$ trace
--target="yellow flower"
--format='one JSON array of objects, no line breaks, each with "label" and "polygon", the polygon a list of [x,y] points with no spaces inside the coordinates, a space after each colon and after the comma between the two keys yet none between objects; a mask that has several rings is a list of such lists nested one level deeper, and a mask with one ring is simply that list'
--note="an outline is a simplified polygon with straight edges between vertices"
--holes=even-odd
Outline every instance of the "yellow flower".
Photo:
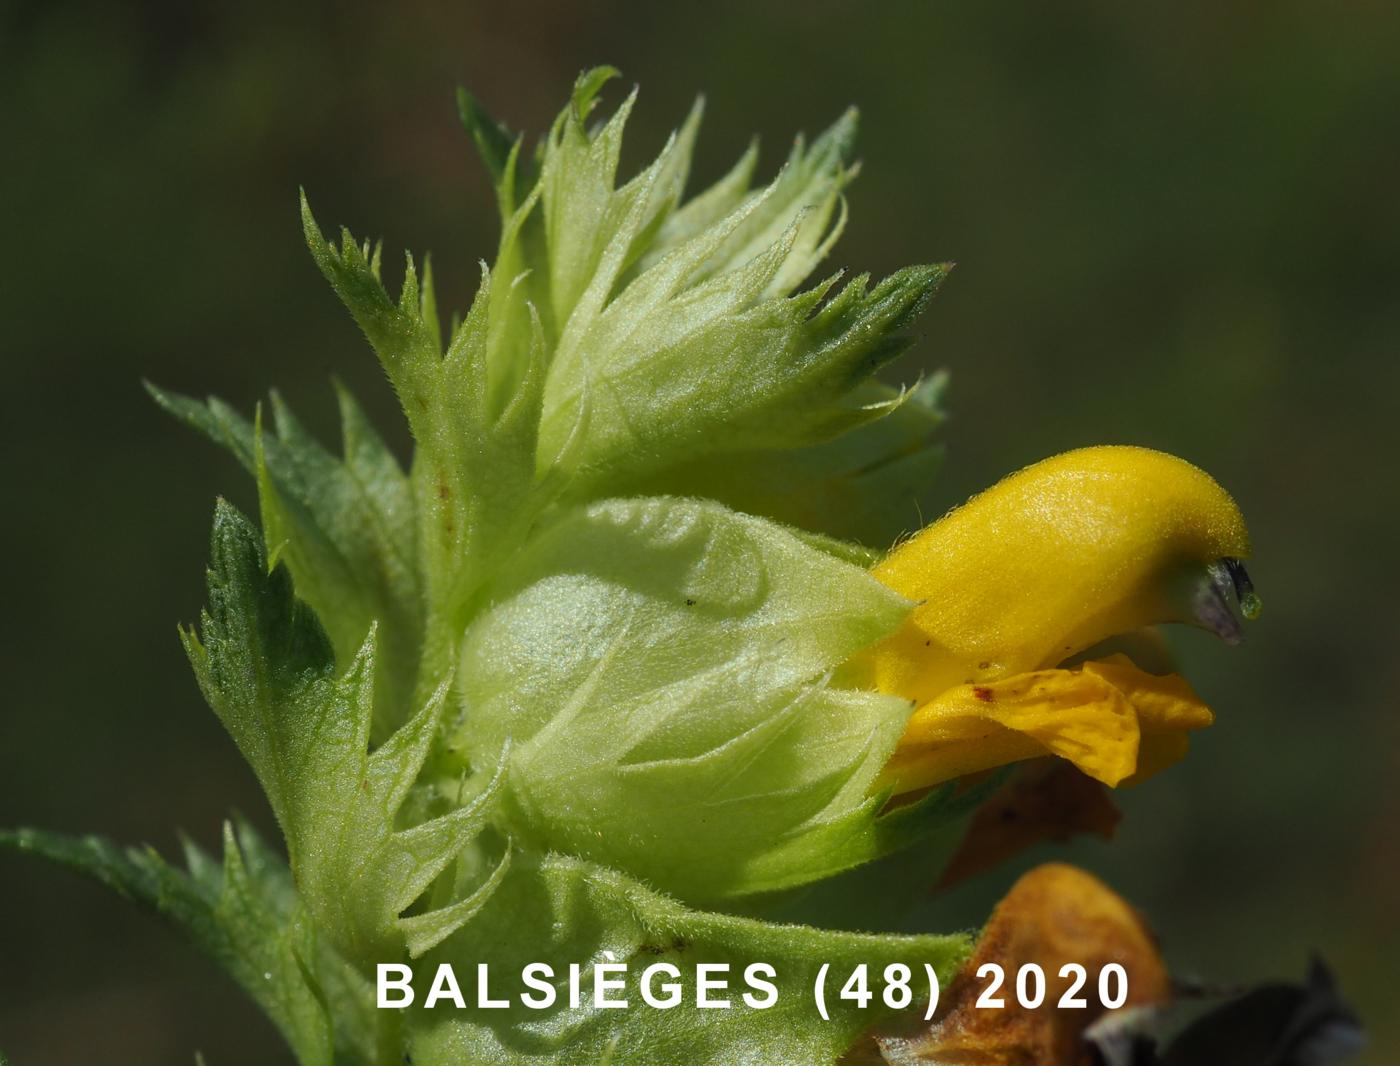
[{"label": "yellow flower", "polygon": [[1066,662],[1109,639],[1160,623],[1187,622],[1212,630],[1232,644],[1242,636],[1238,614],[1253,618],[1260,607],[1240,560],[1249,553],[1248,533],[1236,503],[1207,473],[1171,455],[1135,447],[1097,447],[1065,453],[1015,473],[898,546],[872,570],[881,582],[918,603],[901,630],[852,664],[863,684],[910,699],[916,707],[883,781],[902,793],[1001,765],[1050,753],[1067,758],[1087,774],[1110,785],[1142,779],[1184,756],[1188,731],[1211,724],[1211,712],[1182,678],[1149,674],[1120,654],[1067,667]]}]

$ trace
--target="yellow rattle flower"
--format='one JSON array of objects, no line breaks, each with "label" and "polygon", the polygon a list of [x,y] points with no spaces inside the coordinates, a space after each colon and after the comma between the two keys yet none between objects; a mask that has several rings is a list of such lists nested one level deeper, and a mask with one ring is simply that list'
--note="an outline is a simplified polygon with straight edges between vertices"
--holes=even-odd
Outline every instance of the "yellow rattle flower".
[{"label": "yellow rattle flower", "polygon": [[881,582],[918,603],[900,631],[852,663],[861,683],[912,700],[915,709],[881,782],[901,794],[996,766],[1048,754],[1059,755],[1110,786],[1147,777],[1184,756],[1188,731],[1210,725],[1212,713],[1181,677],[1149,674],[1123,655],[1062,665],[1106,640],[1160,623],[1186,622],[1210,629],[1232,644],[1241,638],[1240,616],[1254,618],[1260,606],[1241,561],[1250,550],[1241,512],[1228,494],[1203,471],[1176,457],[1140,447],[1085,448],[1051,458],[1013,474],[895,548],[872,572]]}]

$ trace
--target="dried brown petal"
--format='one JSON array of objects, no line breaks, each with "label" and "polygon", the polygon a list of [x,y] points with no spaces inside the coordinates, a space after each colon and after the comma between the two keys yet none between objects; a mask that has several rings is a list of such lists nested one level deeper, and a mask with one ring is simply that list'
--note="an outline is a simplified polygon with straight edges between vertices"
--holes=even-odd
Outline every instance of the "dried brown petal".
[{"label": "dried brown petal", "polygon": [[[920,1032],[879,1032],[853,1052],[849,1062],[867,1061],[876,1048],[888,1063],[905,1066],[1085,1066],[1092,1060],[1083,1039],[1084,1029],[1104,1013],[1097,994],[1100,971],[1111,962],[1121,964],[1128,978],[1127,1007],[1164,1001],[1169,996],[1170,980],[1151,934],[1131,906],[1091,875],[1064,864],[1046,864],[1024,875],[996,908],[979,941],[976,951],[946,990],[935,1021]],[[1022,965],[1038,964],[1045,973],[1047,993],[1043,1006],[1026,1010],[1016,1002],[1015,978]],[[999,994],[1006,1000],[1003,1009],[975,1006],[989,981],[976,973],[987,962],[999,965],[1007,976]],[[1089,978],[1079,993],[1089,1004],[1083,1009],[1058,1008],[1057,1003],[1072,983],[1059,972],[1069,963],[1082,964]]]},{"label": "dried brown petal", "polygon": [[962,842],[936,886],[939,891],[994,866],[1042,841],[1064,842],[1079,834],[1089,834],[1110,840],[1122,816],[1104,785],[1087,776],[1070,763],[1060,759],[1041,759],[1019,766],[1005,785],[988,798],[974,813]]}]

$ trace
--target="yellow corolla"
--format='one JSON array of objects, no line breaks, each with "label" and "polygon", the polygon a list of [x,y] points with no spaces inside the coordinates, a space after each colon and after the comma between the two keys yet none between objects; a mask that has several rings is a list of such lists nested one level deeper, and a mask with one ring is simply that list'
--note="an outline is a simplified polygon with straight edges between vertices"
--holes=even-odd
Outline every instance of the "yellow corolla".
[{"label": "yellow corolla", "polygon": [[1096,447],[1065,453],[1013,474],[895,548],[872,572],[883,583],[918,603],[901,630],[852,664],[861,683],[910,699],[915,709],[883,781],[902,793],[1037,755],[1058,754],[1109,786],[1150,775],[1184,755],[1187,731],[1210,724],[1212,714],[1181,677],[1149,674],[1121,655],[1061,665],[1110,638],[1162,622],[1188,622],[1212,630],[1233,644],[1241,638],[1239,614],[1253,618],[1260,607],[1240,560],[1249,553],[1248,533],[1237,505],[1215,481],[1193,465],[1164,453],[1133,447]]}]

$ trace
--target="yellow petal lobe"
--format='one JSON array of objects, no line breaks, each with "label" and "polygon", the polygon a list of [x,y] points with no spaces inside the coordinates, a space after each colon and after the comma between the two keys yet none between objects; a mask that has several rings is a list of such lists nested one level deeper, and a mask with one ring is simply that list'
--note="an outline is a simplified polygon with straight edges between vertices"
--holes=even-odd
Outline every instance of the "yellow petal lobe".
[{"label": "yellow petal lobe", "polygon": [[899,793],[910,792],[973,773],[1049,754],[1067,759],[1087,775],[1110,786],[1143,779],[1184,756],[1186,731],[1208,725],[1213,717],[1188,684],[1177,676],[1159,677],[1139,670],[1122,656],[1084,664],[1076,668],[1032,671],[990,683],[954,685],[915,709],[879,783]]},{"label": "yellow petal lobe", "polygon": [[1189,732],[1207,727],[1214,722],[1214,714],[1180,675],[1157,675],[1140,670],[1125,656],[1115,655],[1101,661],[1085,663],[1084,670],[1093,672],[1122,691],[1137,712],[1141,734],[1137,770],[1121,783],[1133,786],[1185,758],[1189,745]]}]

